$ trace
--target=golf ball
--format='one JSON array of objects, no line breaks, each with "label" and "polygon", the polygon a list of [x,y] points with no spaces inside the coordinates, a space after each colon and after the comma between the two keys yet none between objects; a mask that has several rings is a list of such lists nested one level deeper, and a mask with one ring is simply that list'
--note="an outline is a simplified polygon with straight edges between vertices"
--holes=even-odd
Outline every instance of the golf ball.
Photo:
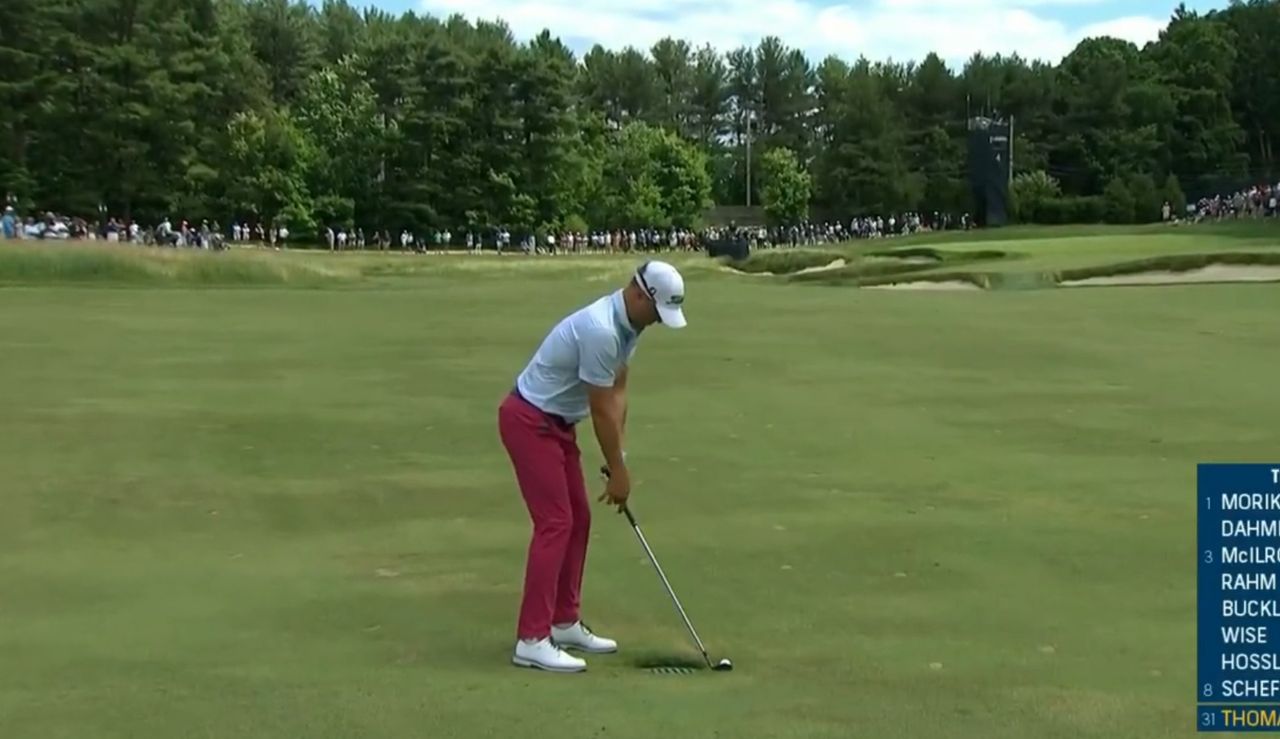
[{"label": "golf ball", "polygon": [[717,666],[718,669],[727,670],[732,670],[732,663],[729,659],[725,658],[725,659],[720,660]]}]

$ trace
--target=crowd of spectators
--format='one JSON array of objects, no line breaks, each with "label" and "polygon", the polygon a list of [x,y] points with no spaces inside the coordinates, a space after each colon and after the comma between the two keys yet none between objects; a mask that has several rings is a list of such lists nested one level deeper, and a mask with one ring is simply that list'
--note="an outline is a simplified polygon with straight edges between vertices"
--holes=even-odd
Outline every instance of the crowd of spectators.
[{"label": "crowd of spectators", "polygon": [[[1209,220],[1219,221],[1226,219],[1255,218],[1280,218],[1280,182],[1255,186],[1229,194],[1203,198],[1187,203],[1187,220],[1198,222]],[[1170,204],[1166,202],[1163,207],[1162,218],[1166,221],[1174,220],[1175,215]]]},{"label": "crowd of spectators", "polygon": [[[974,228],[970,214],[922,213],[911,212],[881,216],[807,222],[786,226],[715,226],[698,229],[654,228],[544,231],[539,233],[515,233],[509,228],[415,231],[410,229],[373,231],[336,225],[321,227],[316,245],[334,251],[361,250],[394,250],[423,253],[460,250],[551,254],[603,252],[702,250],[710,243],[732,238],[746,241],[750,248],[791,248],[869,239],[888,238],[924,232]],[[92,220],[49,212],[20,216],[10,204],[0,217],[0,237],[7,239],[50,240],[93,240],[175,248],[222,249],[229,245],[283,248],[291,244],[287,226],[235,221],[224,230],[217,222],[201,221],[199,225],[181,219],[176,225],[167,218],[152,226],[113,217]],[[1260,186],[1188,202],[1185,214],[1178,214],[1170,203],[1164,203],[1160,216],[1167,222],[1280,217],[1280,183]]]},{"label": "crowd of spectators", "polygon": [[[562,253],[703,250],[708,243],[731,237],[745,239],[752,248],[786,248],[897,236],[933,230],[972,227],[968,215],[954,220],[949,214],[906,213],[874,218],[864,217],[841,221],[806,222],[787,226],[715,226],[698,229],[680,228],[649,228],[581,230],[558,230],[518,233],[509,228],[416,231],[410,229],[373,231],[336,225],[322,226],[314,242],[295,246],[316,246],[333,251],[362,250],[394,250],[424,253],[459,250],[557,254]],[[224,229],[217,221],[194,223],[182,219],[175,224],[167,217],[152,226],[114,217],[94,220],[48,212],[20,217],[12,205],[6,207],[0,225],[0,238],[36,240],[91,240],[178,248],[221,249],[231,246],[289,247],[290,231],[285,225],[269,225],[255,221],[234,221]]]}]

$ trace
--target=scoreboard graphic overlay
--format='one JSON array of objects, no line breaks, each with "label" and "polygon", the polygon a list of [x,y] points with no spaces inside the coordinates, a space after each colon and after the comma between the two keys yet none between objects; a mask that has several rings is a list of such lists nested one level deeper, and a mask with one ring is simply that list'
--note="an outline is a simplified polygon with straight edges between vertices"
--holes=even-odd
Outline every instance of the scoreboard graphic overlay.
[{"label": "scoreboard graphic overlay", "polygon": [[1197,471],[1197,572],[1198,608],[1197,631],[1197,728],[1203,732],[1280,732],[1280,582],[1280,462],[1273,464],[1200,464]]}]

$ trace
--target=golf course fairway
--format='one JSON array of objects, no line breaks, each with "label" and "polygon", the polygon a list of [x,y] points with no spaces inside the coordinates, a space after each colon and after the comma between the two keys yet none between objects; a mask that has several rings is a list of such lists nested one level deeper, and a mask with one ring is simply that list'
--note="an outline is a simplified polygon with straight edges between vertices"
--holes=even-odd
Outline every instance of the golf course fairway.
[{"label": "golf course fairway", "polygon": [[[391,257],[267,254],[261,260],[360,265],[361,279],[253,286],[15,280],[0,296],[0,738],[45,739],[577,737],[1147,738],[1190,737],[1195,731],[1195,471],[1198,461],[1277,461],[1280,285],[1258,284],[987,291],[899,291],[802,284],[730,273],[704,258],[680,258],[687,269],[686,330],[647,329],[632,365],[626,446],[635,484],[631,507],[713,658],[731,657],[734,672],[657,675],[636,666],[644,656],[699,656],[625,518],[597,503],[599,454],[588,423],[578,429],[595,513],[584,595],[585,621],[622,645],[619,655],[588,657],[588,672],[565,677],[509,665],[530,524],[496,431],[497,406],[549,327],[563,314],[623,284],[640,257]],[[1011,239],[1000,248],[1034,252],[1035,246]]]}]

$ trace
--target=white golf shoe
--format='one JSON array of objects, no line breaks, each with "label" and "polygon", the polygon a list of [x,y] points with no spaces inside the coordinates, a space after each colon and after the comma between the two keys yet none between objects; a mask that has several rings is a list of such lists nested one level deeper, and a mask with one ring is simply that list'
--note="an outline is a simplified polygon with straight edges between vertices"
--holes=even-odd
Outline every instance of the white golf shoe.
[{"label": "white golf shoe", "polygon": [[567,653],[548,638],[535,642],[518,640],[512,660],[513,664],[522,667],[536,668],[553,672],[569,673],[580,672],[586,670],[586,662]]},{"label": "white golf shoe", "polygon": [[616,641],[599,636],[593,633],[586,625],[580,621],[566,628],[552,627],[552,639],[556,645],[564,649],[576,649],[587,653],[598,654],[605,654],[617,652],[617,645]]}]

